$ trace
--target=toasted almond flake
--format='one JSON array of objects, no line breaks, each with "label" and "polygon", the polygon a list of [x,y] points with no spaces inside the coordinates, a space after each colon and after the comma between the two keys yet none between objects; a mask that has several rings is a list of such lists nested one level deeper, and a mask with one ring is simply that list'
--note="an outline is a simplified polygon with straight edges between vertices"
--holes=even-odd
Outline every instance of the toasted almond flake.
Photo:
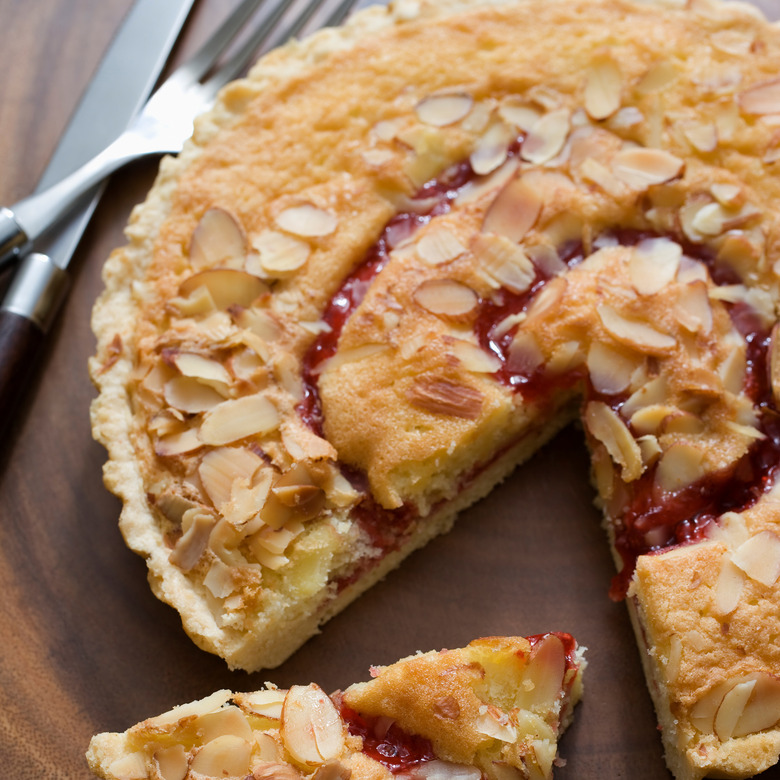
[{"label": "toasted almond flake", "polygon": [[487,194],[501,189],[515,174],[519,166],[519,160],[515,157],[511,157],[498,168],[486,176],[473,179],[467,182],[460,190],[453,203],[457,206],[462,206],[478,200]]},{"label": "toasted almond flake", "polygon": [[724,53],[736,56],[744,56],[749,54],[755,41],[755,35],[751,32],[747,32],[725,29],[714,32],[710,37],[710,41],[715,48]]},{"label": "toasted almond flake", "polygon": [[480,233],[474,239],[472,245],[472,251],[479,262],[480,267],[502,287],[514,293],[522,293],[529,289],[536,276],[536,269],[530,259],[519,245],[505,236],[497,233]]},{"label": "toasted almond flake", "polygon": [[640,436],[637,440],[641,453],[644,466],[648,467],[655,463],[662,453],[662,449],[658,441],[657,437],[651,434]]},{"label": "toasted almond flake", "polygon": [[530,709],[546,710],[552,702],[559,700],[566,670],[566,662],[565,651],[561,639],[553,634],[548,634],[533,647],[524,677],[530,688],[524,703]]},{"label": "toasted almond flake", "polygon": [[268,433],[279,426],[279,414],[273,403],[262,394],[254,394],[223,402],[206,413],[199,432],[200,439],[205,444],[216,446],[224,445],[254,435]]},{"label": "toasted almond flake", "polygon": [[144,726],[153,729],[158,729],[187,720],[192,720],[205,714],[215,712],[228,702],[232,695],[231,690],[221,689],[201,699],[178,706],[158,716],[144,721]]},{"label": "toasted almond flake", "polygon": [[680,72],[679,68],[674,63],[667,61],[663,61],[653,64],[637,85],[636,90],[642,94],[648,94],[662,91],[668,88],[679,78]]},{"label": "toasted almond flake", "polygon": [[529,324],[534,323],[552,313],[553,313],[562,302],[568,288],[568,284],[567,279],[563,276],[558,276],[546,284],[536,296],[527,312],[526,321]]},{"label": "toasted almond flake", "polygon": [[183,534],[177,541],[169,557],[169,561],[183,571],[189,571],[197,564],[207,547],[211,533],[216,523],[216,519],[213,515],[198,508],[193,508],[185,512],[182,521]]},{"label": "toasted almond flake", "polygon": [[397,118],[385,120],[381,120],[374,125],[372,129],[372,133],[378,139],[385,142],[389,142],[394,139],[403,122],[402,118],[398,117]]},{"label": "toasted almond flake", "polygon": [[585,110],[593,120],[602,120],[611,116],[620,108],[623,83],[621,72],[617,63],[611,59],[605,58],[593,63],[587,72],[585,85],[584,102]]},{"label": "toasted almond flake", "polygon": [[[256,256],[247,259],[246,269],[251,272],[261,271],[271,275],[281,275],[293,272],[305,264],[310,254],[310,246],[305,242],[286,234],[272,230],[264,230],[252,239],[252,247],[257,252]],[[259,265],[259,269],[255,267],[255,263]]]},{"label": "toasted almond flake", "polygon": [[698,209],[693,213],[690,224],[692,229],[691,233],[707,236],[716,236],[721,234],[724,230],[729,216],[719,202],[710,203]]},{"label": "toasted almond flake", "polygon": [[223,401],[224,397],[210,386],[205,385],[195,378],[182,376],[173,378],[167,382],[164,388],[164,397],[167,404],[176,409],[189,414],[195,414],[207,411]]},{"label": "toasted almond flake", "polygon": [[145,780],[148,776],[145,757],[143,751],[136,751],[122,756],[112,761],[109,766],[109,771],[112,777],[118,780]]},{"label": "toasted almond flake", "polygon": [[443,127],[459,121],[467,116],[473,107],[473,99],[467,94],[440,94],[427,97],[419,102],[415,108],[416,115],[423,123],[436,127]]},{"label": "toasted almond flake", "polygon": [[315,765],[338,757],[343,749],[345,740],[344,725],[332,701],[317,685],[311,684],[307,686],[293,686],[289,689],[283,705],[280,732],[284,745],[295,760],[307,765]]},{"label": "toasted almond flake", "polygon": [[625,185],[612,172],[612,171],[600,162],[593,158],[588,157],[579,165],[579,172],[584,180],[597,185],[606,193],[615,198],[620,197],[624,191]]},{"label": "toasted almond flake", "polygon": [[718,145],[718,138],[717,129],[714,123],[710,122],[689,121],[681,123],[681,129],[685,137],[695,150],[704,153],[710,153],[716,149]]},{"label": "toasted almond flake", "polygon": [[407,398],[412,406],[426,412],[472,420],[478,418],[481,412],[484,398],[483,393],[474,387],[446,379],[423,375],[415,378],[412,385],[407,394]]},{"label": "toasted almond flake", "polygon": [[188,771],[188,759],[185,751],[183,745],[177,744],[159,751],[155,753],[154,757],[157,763],[157,768],[162,780],[184,780]]},{"label": "toasted almond flake", "polygon": [[756,680],[749,680],[735,685],[726,693],[718,709],[714,722],[714,732],[723,743],[732,738],[738,722],[744,710],[756,684]]},{"label": "toasted almond flake", "polygon": [[365,344],[356,347],[340,350],[333,356],[322,362],[313,369],[313,374],[318,375],[326,371],[334,371],[346,364],[356,362],[378,356],[388,352],[391,348],[386,344]]},{"label": "toasted almond flake", "polygon": [[264,465],[264,461],[256,454],[247,448],[221,447],[207,452],[199,464],[198,473],[205,491],[211,501],[218,510],[222,512],[222,507],[230,501],[235,480],[244,480],[248,485]]},{"label": "toasted almond flake", "polygon": [[738,396],[743,387],[747,364],[746,359],[746,348],[744,343],[734,343],[723,361],[717,368],[718,375],[723,383],[724,390]]},{"label": "toasted almond flake", "polygon": [[566,372],[583,363],[585,359],[581,344],[577,341],[572,340],[559,344],[546,364],[546,371],[552,374],[558,374]]},{"label": "toasted almond flake", "polygon": [[535,108],[519,97],[513,96],[509,96],[502,101],[498,108],[498,115],[506,122],[518,128],[518,129],[527,131],[537,122],[541,115],[539,110]]},{"label": "toasted almond flake", "polygon": [[448,262],[460,256],[466,249],[457,236],[446,227],[437,226],[422,235],[416,244],[416,254],[425,262],[434,266]]},{"label": "toasted almond flake", "polygon": [[262,280],[255,276],[246,272],[234,269],[213,269],[200,272],[189,277],[182,282],[179,288],[179,294],[185,297],[196,291],[200,287],[206,287],[217,309],[224,310],[233,305],[247,307],[264,294],[268,292],[268,288]]},{"label": "toasted almond flake", "polygon": [[597,309],[598,314],[602,324],[608,333],[620,342],[629,346],[654,355],[664,355],[672,351],[676,345],[676,340],[672,337],[655,329],[646,323],[624,317],[608,304],[600,304]]},{"label": "toasted almond flake", "polygon": [[494,373],[500,369],[501,363],[500,359],[495,355],[487,352],[477,345],[463,340],[457,340],[453,346],[453,353],[467,371],[478,373]]},{"label": "toasted almond flake", "polygon": [[776,726],[780,718],[780,681],[776,676],[759,672],[748,675],[755,680],[755,685],[747,702],[733,730],[732,737],[736,738],[757,733]]},{"label": "toasted almond flake", "polygon": [[763,531],[748,539],[735,550],[732,556],[733,563],[748,575],[752,579],[768,587],[774,584],[780,577],[780,536],[771,531]]},{"label": "toasted almond flake", "polygon": [[[680,410],[676,407],[665,404],[651,404],[638,408],[630,417],[630,422],[633,429],[638,433],[643,435],[650,434],[654,434],[660,432],[664,423],[669,417],[681,414]],[[626,416],[625,412],[621,409],[621,413]]]},{"label": "toasted almond flake", "polygon": [[676,303],[675,312],[676,318],[683,328],[693,333],[700,333],[706,335],[711,332],[713,324],[713,316],[706,284],[699,281],[686,285],[680,286]]},{"label": "toasted almond flake", "polygon": [[233,578],[231,567],[225,563],[220,558],[216,557],[211,562],[207,573],[203,580],[203,584],[215,598],[223,599],[231,595],[236,589],[236,585]]},{"label": "toasted almond flake", "polygon": [[527,133],[521,149],[521,158],[536,165],[541,165],[555,158],[562,150],[566,141],[571,125],[571,116],[568,109],[562,108],[548,112],[541,117]]},{"label": "toasted almond flake", "polygon": [[750,115],[764,115],[780,113],[780,79],[775,79],[757,84],[748,89],[741,92],[737,97],[738,104],[743,113]]},{"label": "toasted almond flake", "polygon": [[551,277],[558,276],[567,270],[567,267],[561,258],[556,248],[549,244],[546,243],[528,247],[525,251],[527,255],[537,269],[543,273]]},{"label": "toasted almond flake", "polygon": [[496,102],[492,97],[478,102],[474,104],[471,111],[461,122],[460,127],[466,132],[476,134],[483,133],[486,129],[493,118],[496,106]]},{"label": "toasted almond flake", "polygon": [[251,754],[251,745],[247,740],[231,735],[224,735],[213,740],[204,745],[195,755],[190,764],[190,771],[198,773],[207,777],[217,777],[236,776],[243,777],[249,773]]},{"label": "toasted almond flake", "polygon": [[722,205],[728,207],[741,206],[744,199],[744,190],[739,186],[734,184],[720,183],[716,183],[710,186],[710,192],[715,199]]},{"label": "toasted almond flake", "polygon": [[269,719],[277,720],[281,719],[283,705],[286,694],[285,690],[272,688],[237,695],[237,698],[242,707],[249,710],[253,713]]},{"label": "toasted almond flake", "polygon": [[212,208],[205,212],[193,233],[189,250],[190,262],[193,267],[199,269],[212,268],[216,266],[231,267],[239,267],[243,264],[246,251],[246,239],[242,229],[234,216],[222,208]]},{"label": "toasted almond flake", "polygon": [[499,168],[506,160],[509,146],[513,139],[513,134],[510,128],[502,123],[497,123],[490,126],[486,132],[479,139],[476,147],[470,156],[471,167],[477,175],[486,175]]},{"label": "toasted almond flake", "polygon": [[588,351],[586,362],[591,383],[597,392],[609,395],[622,392],[628,388],[632,375],[637,367],[637,360],[622,353],[598,341],[593,341]]},{"label": "toasted almond flake", "polygon": [[676,680],[679,674],[680,666],[682,655],[682,641],[679,635],[675,634],[671,636],[669,651],[665,666],[666,675],[668,680],[672,681]]},{"label": "toasted almond flake", "polygon": [[275,219],[276,224],[283,230],[294,235],[305,237],[322,237],[332,234],[336,229],[338,222],[337,217],[330,212],[307,203],[301,205],[288,208],[279,213]]},{"label": "toasted almond flake", "polygon": [[382,149],[375,148],[361,151],[361,157],[369,166],[376,167],[380,167],[396,157],[396,154],[390,149]]},{"label": "toasted almond flake", "polygon": [[719,572],[713,595],[714,608],[721,615],[726,616],[735,610],[739,603],[743,591],[745,580],[745,575],[732,561],[729,555],[724,555],[721,561]]},{"label": "toasted almond flake", "polygon": [[249,741],[253,739],[253,731],[244,713],[236,705],[229,705],[217,711],[200,716],[197,723],[199,735],[203,743],[207,743],[220,736],[231,735]]},{"label": "toasted almond flake", "polygon": [[613,162],[613,170],[616,176],[634,189],[643,190],[650,186],[663,183],[675,178],[682,172],[684,165],[684,160],[660,149],[648,148],[626,148],[615,155]]},{"label": "toasted almond flake", "polygon": [[634,288],[641,295],[653,295],[664,289],[676,276],[682,255],[682,247],[672,240],[661,237],[641,240],[637,245],[628,262],[629,277]]},{"label": "toasted almond flake", "polygon": [[666,493],[673,493],[700,479],[705,474],[704,457],[702,452],[694,446],[684,443],[671,445],[662,456],[658,464],[655,477],[655,483],[659,489]]},{"label": "toasted almond flake", "polygon": [[229,384],[231,380],[230,375],[221,362],[192,353],[180,352],[172,356],[172,362],[183,376],[193,378],[225,384]]},{"label": "toasted almond flake", "polygon": [[474,725],[475,730],[479,733],[506,743],[512,744],[517,740],[518,736],[517,728],[510,722],[506,714],[489,704],[484,713],[478,714]]},{"label": "toasted almond flake", "polygon": [[523,375],[530,375],[544,363],[544,356],[534,335],[525,331],[517,331],[508,349],[507,367],[511,373]]},{"label": "toasted almond flake", "polygon": [[157,440],[154,446],[155,452],[158,456],[165,457],[171,457],[189,453],[195,451],[203,445],[196,428],[192,428],[165,436]]},{"label": "toasted almond flake", "polygon": [[517,242],[521,240],[535,224],[540,214],[543,203],[538,191],[529,184],[521,177],[514,177],[500,191],[486,213],[482,228],[486,232],[492,232],[504,236],[512,241]]},{"label": "toasted almond flake", "polygon": [[622,420],[609,406],[602,402],[592,401],[586,407],[584,418],[585,424],[592,436],[604,445],[613,461],[621,467],[623,481],[630,482],[636,480],[641,476],[643,469],[642,455],[639,446]]}]

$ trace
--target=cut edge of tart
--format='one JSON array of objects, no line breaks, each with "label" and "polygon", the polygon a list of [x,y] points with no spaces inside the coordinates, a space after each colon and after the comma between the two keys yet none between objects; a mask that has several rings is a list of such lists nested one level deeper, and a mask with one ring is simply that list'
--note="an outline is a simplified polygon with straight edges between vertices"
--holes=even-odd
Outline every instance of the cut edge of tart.
[{"label": "cut edge of tart", "polygon": [[282,690],[268,683],[263,690],[240,694],[223,690],[140,723],[122,733],[101,733],[92,738],[86,758],[92,771],[106,780],[180,780],[192,776],[208,778],[234,777],[335,780],[433,780],[522,780],[549,780],[552,776],[559,736],[571,722],[573,711],[582,694],[582,676],[586,666],[584,652],[568,634],[550,633],[528,638],[494,637],[473,640],[466,648],[419,653],[384,667],[372,667],[372,681],[357,684],[328,696],[314,683]]},{"label": "cut edge of tart", "polygon": [[[326,620],[432,536],[449,528],[457,512],[486,493],[581,409],[593,475],[617,567],[612,596],[627,599],[671,766],[679,778],[698,779],[713,771],[745,778],[776,762],[780,748],[780,655],[770,637],[780,636],[780,539],[775,482],[780,452],[780,340],[776,338],[780,184],[773,172],[780,159],[780,30],[743,4],[701,0],[688,3],[524,2],[514,4],[400,3],[359,14],[343,30],[329,31],[265,57],[247,80],[228,86],[178,160],[166,159],[148,200],[130,218],[128,245],[111,255],[93,321],[99,348],[89,367],[101,394],[92,408],[95,435],[109,450],[105,484],[125,501],[120,526],[129,546],[146,557],[153,591],[178,609],[193,641],[237,667],[252,669],[279,664]],[[569,43],[552,53],[545,41],[554,35]]]}]

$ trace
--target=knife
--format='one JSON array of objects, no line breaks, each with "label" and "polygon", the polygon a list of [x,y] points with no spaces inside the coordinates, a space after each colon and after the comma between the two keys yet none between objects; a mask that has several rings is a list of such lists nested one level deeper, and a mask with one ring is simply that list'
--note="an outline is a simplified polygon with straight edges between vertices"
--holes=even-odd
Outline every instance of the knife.
[{"label": "knife", "polygon": [[[194,2],[190,0],[136,0],[115,36],[73,115],[36,189],[43,190],[68,175],[102,149],[124,130],[152,91]],[[81,199],[69,220],[56,231],[42,237],[36,248],[43,251],[26,254],[31,248],[28,242],[21,242],[16,252],[22,257],[0,307],[0,436],[5,433],[31,379],[44,336],[54,319],[66,292],[68,276],[66,270],[105,185],[100,185]]]}]

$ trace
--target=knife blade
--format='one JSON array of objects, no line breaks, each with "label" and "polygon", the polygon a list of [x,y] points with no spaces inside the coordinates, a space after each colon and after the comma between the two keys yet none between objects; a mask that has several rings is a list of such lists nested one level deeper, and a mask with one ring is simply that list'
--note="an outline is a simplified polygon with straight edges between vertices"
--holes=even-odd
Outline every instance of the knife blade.
[{"label": "knife blade", "polygon": [[[161,72],[195,0],[136,0],[121,25],[84,93],[35,191],[44,189],[75,170],[103,148],[125,129],[149,95]],[[28,254],[21,260],[0,307],[0,434],[4,433],[30,379],[45,335],[64,297],[67,284],[66,269],[103,190],[102,184],[84,197],[74,209],[71,217],[56,230],[42,237],[37,247],[45,251]],[[32,247],[22,244],[18,254],[24,254]]]}]

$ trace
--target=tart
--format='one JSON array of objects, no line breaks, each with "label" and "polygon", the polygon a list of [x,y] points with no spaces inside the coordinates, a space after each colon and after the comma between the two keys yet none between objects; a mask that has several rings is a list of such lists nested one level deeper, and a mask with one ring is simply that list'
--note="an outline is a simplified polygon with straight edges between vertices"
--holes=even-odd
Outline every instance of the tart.
[{"label": "tart", "polygon": [[776,327],[780,257],[780,30],[748,5],[707,0],[637,3],[621,0],[524,0],[520,2],[400,2],[357,14],[351,22],[263,57],[247,78],[228,86],[178,159],[165,159],[149,198],[131,215],[127,245],[111,254],[92,321],[99,345],[90,372],[101,393],[93,405],[94,434],[108,449],[105,484],[125,501],[119,525],[129,546],[146,558],[152,590],[181,613],[185,629],[199,646],[248,671],[279,664],[326,621],[486,493],[563,426],[579,418],[592,454],[592,474],[617,570],[610,595],[629,606],[671,770],[680,778],[748,777],[775,763],[780,753],[780,534],[776,480],[780,451],[780,341]]},{"label": "tart", "polygon": [[123,733],[103,733],[92,738],[87,757],[92,772],[107,780],[183,780],[190,777],[206,778],[355,780],[448,780],[523,778],[548,780],[557,761],[557,739],[570,722],[573,709],[581,695],[585,653],[568,634],[548,634],[528,638],[496,637],[474,640],[466,648],[414,655],[386,667],[372,668],[372,679],[328,696],[317,684],[297,685],[285,690],[266,684],[265,689],[245,694],[223,690],[138,724]]}]

